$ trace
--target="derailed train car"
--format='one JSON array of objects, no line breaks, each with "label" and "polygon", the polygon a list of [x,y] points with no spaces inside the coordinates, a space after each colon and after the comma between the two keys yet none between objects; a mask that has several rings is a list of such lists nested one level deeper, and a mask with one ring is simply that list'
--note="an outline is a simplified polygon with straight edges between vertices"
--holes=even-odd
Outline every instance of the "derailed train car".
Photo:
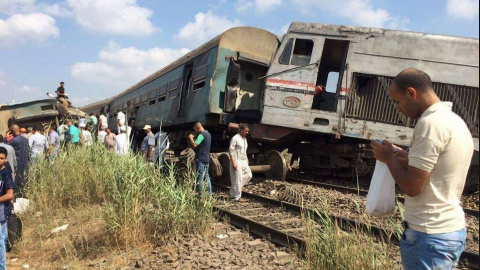
[{"label": "derailed train car", "polygon": [[[414,124],[398,113],[386,93],[393,79],[401,70],[411,67],[423,70],[431,76],[435,90],[443,101],[453,101],[453,111],[465,120],[474,138],[475,152],[473,163],[474,179],[478,179],[478,160],[479,40],[475,39],[372,28],[302,23],[292,23],[273,59],[267,75],[262,119],[252,133],[252,137],[280,142],[290,150],[296,157],[300,157],[300,167],[305,170],[328,174],[332,172],[350,174],[353,167],[361,176],[371,172],[373,158],[366,147],[366,139],[385,139],[402,146],[409,146]],[[326,85],[326,90],[315,98],[313,89],[318,85]]]},{"label": "derailed train car", "polygon": [[62,120],[67,118],[76,119],[85,116],[85,113],[74,108],[65,108],[54,99],[45,99],[9,105],[0,105],[0,133],[4,135],[11,125],[16,124],[22,127],[31,127],[29,126],[46,127],[51,125],[58,126]]},{"label": "derailed train car", "polygon": [[102,110],[110,113],[109,127],[116,131],[116,119],[115,114],[120,110],[126,112],[127,103],[131,102],[136,108],[136,127],[141,129],[146,123],[157,129],[162,128],[172,133],[170,137],[170,144],[172,149],[183,149],[187,146],[186,133],[191,131],[191,124],[196,121],[200,121],[210,128],[217,141],[221,141],[223,131],[215,132],[223,129],[239,115],[246,119],[251,118],[260,121],[264,83],[259,78],[266,75],[270,61],[278,43],[276,36],[266,31],[250,27],[241,27],[231,29],[218,36],[169,65],[108,100],[108,105],[100,102],[80,108],[88,113]]},{"label": "derailed train car", "polygon": [[[368,147],[368,139],[386,139],[403,146],[409,146],[414,124],[397,113],[386,93],[394,76],[403,69],[411,67],[423,70],[431,76],[440,99],[454,102],[453,110],[463,118],[474,136],[475,152],[472,170],[474,179],[478,179],[478,133],[479,41],[475,39],[372,28],[302,23],[292,23],[287,33],[279,39],[267,31],[249,27],[233,28],[220,35],[166,67],[109,100],[110,113],[125,109],[129,100],[138,108],[136,127],[149,124],[158,129],[160,125],[170,133],[173,148],[180,150],[188,146],[185,137],[193,122],[202,121],[213,135],[214,140],[213,151],[225,151],[229,130],[234,130],[237,123],[244,122],[251,124],[251,141],[248,152],[260,154],[270,150],[280,150],[288,148],[303,170],[323,174],[350,175],[353,170],[360,175],[367,175],[372,169],[373,159]],[[321,94],[314,95],[317,85],[326,86]],[[109,123],[115,126],[115,118]],[[262,155],[254,155],[260,159]]]}]

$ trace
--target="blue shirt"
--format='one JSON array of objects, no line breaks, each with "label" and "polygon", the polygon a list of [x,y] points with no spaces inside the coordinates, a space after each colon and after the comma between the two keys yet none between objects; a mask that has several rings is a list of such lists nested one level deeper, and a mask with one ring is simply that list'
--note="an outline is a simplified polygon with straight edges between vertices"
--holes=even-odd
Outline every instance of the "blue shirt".
[{"label": "blue shirt", "polygon": [[[4,169],[0,170],[0,196],[1,196],[5,195],[8,189],[13,189],[13,184],[12,173],[10,169],[6,167]],[[11,212],[12,208],[10,201],[0,203],[0,222],[4,222],[7,219]]]},{"label": "blue shirt", "polygon": [[70,140],[70,143],[77,143],[79,142],[79,138],[80,130],[73,125],[71,125],[68,132]]},{"label": "blue shirt", "polygon": [[196,159],[204,163],[209,163],[210,161],[210,152],[211,140],[211,136],[209,132],[205,130],[198,135],[197,140],[201,136],[203,136],[203,140],[198,140],[199,144],[197,144],[196,155]]}]

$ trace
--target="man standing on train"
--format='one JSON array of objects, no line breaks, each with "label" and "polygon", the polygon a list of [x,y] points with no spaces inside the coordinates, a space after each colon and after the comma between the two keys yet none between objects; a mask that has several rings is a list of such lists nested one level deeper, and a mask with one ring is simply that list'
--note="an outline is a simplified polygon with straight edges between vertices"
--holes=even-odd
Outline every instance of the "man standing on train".
[{"label": "man standing on train", "polygon": [[386,163],[396,183],[405,194],[404,231],[401,241],[401,255],[404,269],[454,269],[465,246],[467,234],[465,216],[460,201],[474,149],[472,136],[466,124],[459,116],[452,112],[452,102],[442,102],[434,91],[430,77],[425,73],[419,70],[410,68],[403,71],[397,75],[389,89],[388,94],[395,104],[398,111],[413,120],[418,120],[414,130],[409,152],[401,150],[394,154],[395,146],[385,140],[381,143],[372,141],[373,152],[376,159]]},{"label": "man standing on train", "polygon": [[198,188],[197,192],[201,196],[203,192],[203,180],[207,181],[208,195],[212,195],[212,191],[210,179],[209,174],[210,150],[211,144],[211,136],[209,132],[205,130],[200,122],[196,122],[193,127],[196,135],[190,134],[189,139],[191,144],[196,151],[195,159],[196,159],[197,182]]},{"label": "man standing on train", "polygon": [[230,144],[229,151],[231,160],[230,167],[230,176],[231,182],[230,195],[235,201],[240,202],[244,202],[244,198],[241,198],[242,190],[244,185],[248,184],[252,177],[252,173],[250,169],[247,154],[247,150],[248,144],[246,138],[249,132],[249,127],[245,124],[239,124],[239,133],[232,137]]}]

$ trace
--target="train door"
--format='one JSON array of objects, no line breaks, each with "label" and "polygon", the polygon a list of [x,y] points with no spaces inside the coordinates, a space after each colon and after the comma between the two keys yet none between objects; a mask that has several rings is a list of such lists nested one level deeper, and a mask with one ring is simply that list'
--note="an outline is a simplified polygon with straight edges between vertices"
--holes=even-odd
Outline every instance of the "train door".
[{"label": "train door", "polygon": [[312,109],[316,110],[331,111],[336,111],[337,107],[337,93],[341,90],[342,84],[343,72],[345,69],[346,60],[349,44],[349,40],[325,39],[317,77],[316,84],[322,86],[322,90],[316,89],[312,105]]},{"label": "train door", "polygon": [[261,108],[264,86],[263,80],[259,79],[265,76],[268,70],[268,66],[256,63],[251,63],[245,60],[236,61],[231,60],[227,77],[227,82],[224,106],[224,111],[229,112],[235,112],[235,120],[239,122],[258,122],[261,118]]},{"label": "train door", "polygon": [[185,117],[187,112],[187,103],[188,97],[190,90],[192,81],[193,67],[193,63],[190,63],[185,65],[184,74],[183,72],[182,90],[181,90],[179,107],[178,116],[181,117]]}]

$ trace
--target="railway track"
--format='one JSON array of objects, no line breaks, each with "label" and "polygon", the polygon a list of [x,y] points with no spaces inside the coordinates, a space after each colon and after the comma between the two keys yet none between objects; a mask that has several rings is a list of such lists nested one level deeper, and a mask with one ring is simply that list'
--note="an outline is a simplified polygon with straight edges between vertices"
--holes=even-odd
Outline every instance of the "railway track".
[{"label": "railway track", "polygon": [[[315,186],[327,189],[339,191],[343,193],[354,194],[365,196],[368,194],[368,190],[363,189],[359,189],[348,187],[331,184],[302,179],[298,178],[287,178],[287,181],[302,184]],[[466,208],[463,208],[464,212],[468,215],[473,216],[479,218],[479,210]],[[405,198],[401,196],[397,196],[397,200],[400,202],[404,203]]]},{"label": "railway track", "polygon": [[[314,219],[319,220],[320,218],[317,211],[300,206],[300,205],[274,199],[250,192],[243,191],[242,196],[251,200],[247,203],[243,203],[239,204],[226,202],[216,205],[214,209],[219,215],[228,217],[231,223],[236,226],[245,229],[251,233],[267,239],[274,243],[287,247],[298,249],[301,253],[306,246],[305,237],[305,229],[302,224],[301,219],[302,213],[307,213]],[[398,245],[399,240],[394,233],[378,226],[368,225],[349,218],[329,214],[330,218],[344,230],[348,231],[357,228],[363,231],[370,232],[377,237],[390,238],[391,242]],[[471,269],[479,269],[480,265],[479,253],[468,251],[462,252],[461,261],[468,264]],[[227,191],[229,187],[217,184],[212,184],[216,189]]]}]

